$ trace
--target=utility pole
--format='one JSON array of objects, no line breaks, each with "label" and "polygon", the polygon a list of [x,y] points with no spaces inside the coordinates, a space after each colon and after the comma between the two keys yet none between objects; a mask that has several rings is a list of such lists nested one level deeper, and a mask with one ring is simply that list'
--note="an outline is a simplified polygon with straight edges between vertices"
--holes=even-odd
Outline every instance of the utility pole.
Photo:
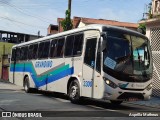
[{"label": "utility pole", "polygon": [[73,26],[71,18],[71,4],[72,0],[68,0],[68,8],[65,13],[65,18],[62,22],[61,20],[61,24],[62,26],[64,31],[71,30]]},{"label": "utility pole", "polygon": [[72,0],[68,0],[68,9],[70,12],[70,17],[71,15],[71,4]]}]

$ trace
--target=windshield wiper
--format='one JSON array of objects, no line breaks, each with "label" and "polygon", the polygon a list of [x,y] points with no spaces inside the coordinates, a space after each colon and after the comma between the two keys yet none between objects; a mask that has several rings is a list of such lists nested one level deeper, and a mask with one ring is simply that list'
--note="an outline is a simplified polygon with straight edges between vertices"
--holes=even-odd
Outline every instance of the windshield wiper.
[{"label": "windshield wiper", "polygon": [[138,57],[139,69],[140,67],[140,55],[138,49],[139,48],[135,48],[137,49]]}]

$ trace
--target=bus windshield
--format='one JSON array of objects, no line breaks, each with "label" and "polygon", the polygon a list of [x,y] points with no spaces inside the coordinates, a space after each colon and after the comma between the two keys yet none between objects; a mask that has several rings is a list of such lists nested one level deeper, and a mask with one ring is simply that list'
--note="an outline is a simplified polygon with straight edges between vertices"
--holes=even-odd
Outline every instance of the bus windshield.
[{"label": "bus windshield", "polygon": [[[119,32],[107,31],[107,39],[105,36],[104,40],[106,40],[106,49],[104,49],[103,54],[103,71],[113,76],[115,76],[119,79],[127,79],[133,81],[138,80],[142,80],[140,81],[146,80],[146,81],[150,79],[152,71],[151,54],[149,47],[149,43],[147,39],[134,35],[123,33]],[[123,76],[128,76],[128,78],[127,78]]]}]

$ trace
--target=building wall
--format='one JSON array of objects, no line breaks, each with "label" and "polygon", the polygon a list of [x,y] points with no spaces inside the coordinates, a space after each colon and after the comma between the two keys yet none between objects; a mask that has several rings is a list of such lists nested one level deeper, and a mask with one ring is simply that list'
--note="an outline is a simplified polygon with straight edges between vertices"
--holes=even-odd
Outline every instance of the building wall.
[{"label": "building wall", "polygon": [[153,16],[155,16],[160,15],[160,0],[152,0],[152,12]]},{"label": "building wall", "polygon": [[151,45],[152,52],[153,64],[154,69],[153,74],[153,95],[156,96],[160,97],[160,21],[158,20],[159,21],[155,21],[147,24],[146,27],[147,28],[146,31],[146,36],[149,38]]},{"label": "building wall", "polygon": [[78,28],[86,26],[83,22],[80,22],[78,26]]},{"label": "building wall", "polygon": [[49,25],[48,29],[47,30],[47,34],[49,35],[58,33],[58,26],[56,25]]}]

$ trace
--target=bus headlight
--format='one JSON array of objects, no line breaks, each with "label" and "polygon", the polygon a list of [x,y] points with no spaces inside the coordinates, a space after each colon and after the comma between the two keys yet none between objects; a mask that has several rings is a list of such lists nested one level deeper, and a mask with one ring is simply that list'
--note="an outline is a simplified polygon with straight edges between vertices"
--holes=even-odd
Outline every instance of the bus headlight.
[{"label": "bus headlight", "polygon": [[103,77],[104,80],[106,84],[113,88],[117,88],[118,87],[115,83],[110,80],[106,79],[108,78]]},{"label": "bus headlight", "polygon": [[146,88],[148,91],[152,88],[152,87],[153,86],[151,82]]}]

